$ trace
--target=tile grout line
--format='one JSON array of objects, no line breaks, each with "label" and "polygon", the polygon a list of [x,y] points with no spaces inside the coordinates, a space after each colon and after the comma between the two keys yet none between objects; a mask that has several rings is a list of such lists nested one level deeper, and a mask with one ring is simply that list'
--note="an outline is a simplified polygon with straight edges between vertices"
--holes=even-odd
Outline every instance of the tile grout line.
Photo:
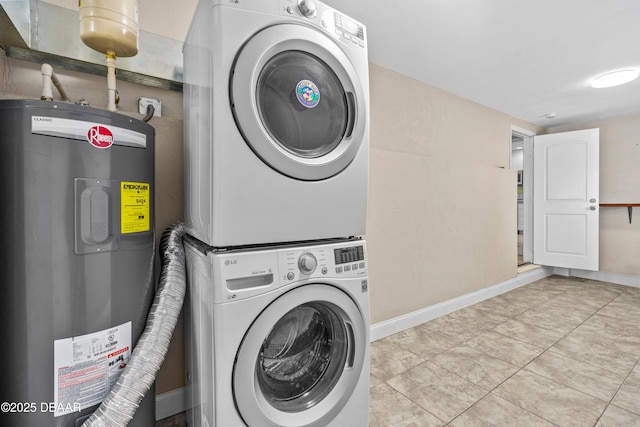
[{"label": "tile grout line", "polygon": [[[610,297],[609,301],[600,306],[587,317],[558,338],[545,348],[530,343],[518,338],[503,334],[495,329],[501,325],[512,320],[519,321],[515,318],[534,309],[540,308],[545,304],[558,297],[577,297],[571,293],[574,287],[570,289],[566,288],[559,293],[516,314],[507,314],[501,313],[505,320],[485,329],[480,330],[468,339],[464,339],[453,346],[438,352],[425,358],[416,353],[409,348],[397,343],[394,344],[423,360],[420,363],[402,372],[387,380],[382,382],[412,403],[448,426],[465,413],[471,409],[505,383],[528,367],[542,356],[548,353],[554,353],[552,347],[575,331],[597,315],[606,307],[623,294],[623,292],[615,292],[615,296]],[[434,362],[435,358],[451,350],[464,345],[477,337],[487,333],[492,332],[509,339],[512,339],[537,348],[542,351],[490,390],[481,386]],[[436,416],[427,409],[388,383],[392,379],[418,366],[422,365],[428,361],[432,363],[464,381],[468,382],[484,389],[485,393],[468,407],[452,418],[446,421]],[[640,364],[640,356],[634,366],[627,374],[595,422],[597,424],[611,404],[613,400],[636,367]],[[554,425],[558,425],[543,417],[524,408],[519,405],[515,405],[519,408],[527,413],[544,420]],[[599,400],[604,403],[606,402],[598,398],[564,383],[558,382],[564,386],[585,395]],[[553,330],[525,322],[521,322],[532,326],[545,330]],[[559,356],[575,360],[579,360],[561,353],[557,353]],[[595,367],[600,367],[588,361],[579,361]],[[443,335],[444,332],[435,331],[429,333],[434,334]],[[542,374],[541,376],[552,381],[557,381]],[[502,360],[503,359],[484,352],[489,356]],[[543,292],[549,289],[531,289]],[[480,312],[487,311],[480,309],[476,310]],[[582,298],[590,296],[586,294]],[[453,320],[462,321],[454,318]]]},{"label": "tile grout line", "polygon": [[[535,360],[543,354],[548,350],[548,348],[521,367],[515,372],[506,378],[501,382],[495,386],[479,399],[447,423],[449,424],[473,407],[475,406],[482,400],[511,378],[521,371],[533,361]],[[491,331],[507,338],[510,338],[521,342],[525,344],[530,344],[512,337],[509,337],[494,330],[499,326],[511,320],[516,320],[515,317],[519,316],[541,305],[554,298],[554,296],[540,303],[536,306],[531,307],[524,311],[515,315],[510,316],[503,322],[497,324],[490,328],[483,331],[472,338],[464,341],[460,344],[470,341],[478,336],[490,331]],[[522,407],[518,405],[514,404],[522,410],[554,425],[558,425],[542,417],[537,414],[533,413]],[[554,344],[574,330],[573,329],[556,341]],[[563,291],[564,292],[555,296],[563,295],[567,291]],[[495,396],[501,399],[503,399],[499,396]],[[489,356],[496,357],[489,354]],[[512,404],[512,402],[506,401]]]},{"label": "tile grout line", "polygon": [[[492,393],[503,384],[523,370],[533,362],[549,351],[553,346],[566,337],[594,316],[601,310],[617,298],[621,294],[619,294],[604,305],[557,340],[545,349],[539,354],[497,385],[481,398],[479,399],[472,405],[449,422],[450,423],[477,404],[489,394]],[[566,290],[515,316],[510,317],[509,319],[496,325],[488,330],[508,338],[536,347],[538,347],[534,345],[513,337],[506,336],[498,331],[494,331],[495,328],[511,320],[517,320],[514,318],[541,306],[551,300],[563,295],[568,296]],[[554,425],[558,425],[553,422],[516,404],[516,406],[525,411]],[[586,395],[597,399],[595,396],[591,396],[584,392],[562,383],[558,383],[564,386],[572,389]],[[598,418],[599,420],[608,407],[608,404]],[[552,381],[556,381],[554,379],[546,378]],[[624,383],[624,380],[620,386],[621,388]],[[508,403],[514,404],[512,401]],[[537,325],[531,325],[538,327]]]},{"label": "tile grout line", "polygon": [[[428,413],[444,423],[443,427],[450,423],[443,420],[424,407],[401,391],[397,389],[392,385],[387,383],[388,380],[383,382],[386,385],[405,398],[413,404],[417,406]],[[420,363],[409,369],[409,370],[421,365],[429,361],[425,359]],[[389,379],[390,380],[396,377],[407,371],[403,371],[403,372]],[[383,384],[379,384],[374,387],[382,385]]]},{"label": "tile grout line", "polygon": [[[611,299],[592,314],[552,344],[545,350],[526,364],[519,370],[493,389],[492,392],[498,387],[516,374],[524,369],[544,354],[550,351],[553,346],[573,332],[592,318],[597,315],[606,307],[619,297],[624,292],[619,292],[616,296]],[[541,375],[543,377],[556,382],[581,393],[599,400],[607,404],[596,420],[594,426],[597,424],[609,407],[622,387],[634,370],[640,363],[640,356],[634,365],[630,370],[622,381],[613,395],[608,402],[602,400],[585,392],[551,378]],[[580,362],[612,372],[606,369],[587,361],[580,361]],[[570,359],[574,358],[559,353],[560,356],[569,358]],[[556,295],[559,296],[566,294],[566,290],[563,294]],[[546,421],[552,422],[544,418],[542,418]],[[526,410],[518,405],[521,409]],[[525,343],[524,341],[518,340]],[[554,297],[550,299],[557,298]],[[540,416],[535,414],[533,415]],[[550,301],[548,300],[544,302]]]},{"label": "tile grout line", "polygon": [[[503,384],[527,366],[531,361],[529,362],[495,386],[479,399],[447,423],[449,424],[455,420],[475,406],[481,401]],[[512,337],[508,337],[495,330],[495,328],[511,320],[515,320],[515,317],[519,316],[533,309],[535,307],[532,307],[516,315],[509,316],[504,322],[501,322],[475,336],[468,340],[462,342],[465,343],[486,332],[491,331],[498,334],[508,338],[514,339],[521,342],[526,344],[530,344]],[[518,405],[515,405],[526,412],[531,414],[555,425],[555,423],[552,423],[536,414],[531,412],[524,408]],[[537,355],[533,360],[534,360],[541,355]],[[549,300],[547,298],[543,303]],[[501,399],[503,399],[499,396],[495,396]],[[489,354],[489,356],[496,357],[494,356]],[[508,403],[513,404],[512,401]],[[545,349],[543,353],[546,351]]]},{"label": "tile grout line", "polygon": [[[612,405],[617,407],[620,408],[612,403],[615,398],[628,379],[634,371],[636,367],[640,366],[640,357],[639,357],[635,364],[631,369],[620,385],[607,404],[607,405],[602,413],[598,418],[593,426],[597,425],[597,424],[604,414],[608,408]],[[626,410],[628,409],[621,408],[621,409]],[[630,411],[628,411],[634,413],[636,412]]]},{"label": "tile grout line", "polygon": [[[546,351],[545,350],[537,356],[526,364],[525,366],[521,367],[515,372],[506,378],[501,382],[488,391],[484,395],[463,411],[447,422],[446,426],[448,425],[475,406],[495,390],[501,385],[507,381],[519,372],[530,363]],[[461,343],[454,347],[445,351],[445,352],[450,350],[461,345],[466,343],[487,332],[491,331],[507,338],[511,338],[526,344],[530,344],[512,337],[508,337],[498,331],[494,331],[495,328],[511,320],[515,320],[515,317],[519,316],[533,309],[535,307],[532,307],[516,315],[509,316],[506,320],[495,325],[488,329],[484,330],[477,334],[473,337],[461,342]],[[554,425],[558,425],[536,414],[531,412],[526,409],[519,406],[520,405],[515,405],[526,412],[546,421]],[[444,367],[442,368],[453,374],[466,381],[471,382]],[[489,354],[487,354],[488,356],[495,357]],[[547,299],[543,303],[547,301],[552,298]],[[513,404],[512,401],[508,403]],[[440,355],[444,352],[437,354]],[[501,399],[501,397],[495,396]],[[498,358],[496,359],[503,360]]]}]

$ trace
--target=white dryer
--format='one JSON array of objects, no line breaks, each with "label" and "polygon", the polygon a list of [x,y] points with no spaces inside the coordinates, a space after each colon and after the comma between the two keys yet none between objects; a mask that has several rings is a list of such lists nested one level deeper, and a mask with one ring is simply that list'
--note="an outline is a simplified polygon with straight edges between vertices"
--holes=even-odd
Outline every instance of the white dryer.
[{"label": "white dryer", "polygon": [[186,311],[187,407],[189,426],[237,427],[367,426],[369,394],[369,300],[365,241],[358,239],[335,241],[314,246],[292,246],[257,250],[206,252],[211,249],[187,237],[186,248],[189,283]]},{"label": "white dryer", "polygon": [[362,235],[365,231],[368,185],[369,125],[369,91],[366,31],[363,25],[324,4],[310,0],[200,0],[184,46],[185,223],[188,233],[214,247],[311,240]]}]

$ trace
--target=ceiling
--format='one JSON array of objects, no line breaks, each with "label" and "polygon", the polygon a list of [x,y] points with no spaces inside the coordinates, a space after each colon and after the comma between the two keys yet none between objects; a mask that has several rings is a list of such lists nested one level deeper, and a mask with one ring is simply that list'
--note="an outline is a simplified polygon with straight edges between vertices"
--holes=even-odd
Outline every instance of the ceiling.
[{"label": "ceiling", "polygon": [[[615,69],[630,67],[640,69],[640,0],[324,0],[323,1],[366,25],[369,44],[369,58],[371,62],[510,115],[547,128],[576,124],[640,113],[640,79],[625,85],[607,89],[594,89],[588,84],[593,77]],[[547,118],[552,112],[556,118]]]}]

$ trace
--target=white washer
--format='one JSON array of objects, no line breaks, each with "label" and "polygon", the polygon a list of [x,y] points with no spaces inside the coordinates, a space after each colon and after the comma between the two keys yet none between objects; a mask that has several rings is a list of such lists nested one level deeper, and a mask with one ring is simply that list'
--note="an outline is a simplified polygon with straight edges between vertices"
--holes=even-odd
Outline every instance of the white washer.
[{"label": "white washer", "polygon": [[351,239],[311,246],[291,246],[256,250],[209,252],[210,248],[187,238],[186,247],[189,285],[186,314],[187,400],[189,425],[202,426],[237,427],[368,426],[370,356],[369,351],[369,302],[365,240]]},{"label": "white washer", "polygon": [[366,31],[363,25],[320,2],[309,0],[200,0],[184,46],[185,224],[190,234],[214,247],[311,240],[362,235],[365,231],[368,187],[369,123],[369,91]]}]

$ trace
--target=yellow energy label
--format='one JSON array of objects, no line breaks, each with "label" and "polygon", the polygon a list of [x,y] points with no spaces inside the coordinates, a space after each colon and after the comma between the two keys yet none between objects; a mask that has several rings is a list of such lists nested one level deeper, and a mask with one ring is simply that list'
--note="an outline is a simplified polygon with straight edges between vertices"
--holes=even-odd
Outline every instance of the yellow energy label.
[{"label": "yellow energy label", "polygon": [[121,182],[121,233],[123,234],[150,231],[150,184],[138,182]]}]

